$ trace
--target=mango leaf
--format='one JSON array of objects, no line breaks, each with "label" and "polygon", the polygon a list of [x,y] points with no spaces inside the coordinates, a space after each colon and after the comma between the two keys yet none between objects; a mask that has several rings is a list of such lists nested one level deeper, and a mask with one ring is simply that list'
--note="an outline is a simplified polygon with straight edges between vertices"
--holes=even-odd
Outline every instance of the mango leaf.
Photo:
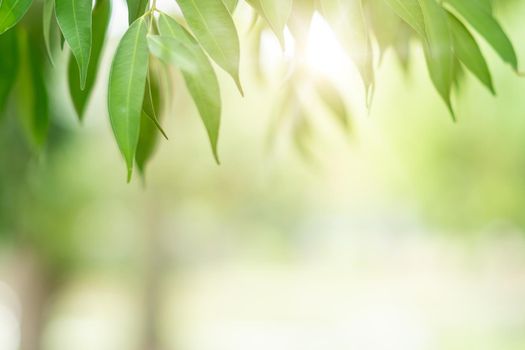
[{"label": "mango leaf", "polygon": [[231,14],[233,14],[238,4],[238,0],[223,0],[223,2]]},{"label": "mango leaf", "polygon": [[47,54],[50,61],[54,67],[54,63],[53,56],[51,50],[50,38],[51,30],[51,24],[53,19],[54,13],[54,7],[55,5],[54,0],[45,0],[42,13],[43,13],[43,34],[44,42]]},{"label": "mango leaf", "polygon": [[257,12],[257,13],[267,21],[270,27],[277,37],[282,47],[284,48],[284,30],[292,10],[293,0],[246,0]]},{"label": "mango leaf", "polygon": [[3,114],[9,95],[16,80],[19,62],[19,53],[16,32],[14,31],[9,31],[0,37],[0,52],[9,53],[0,55],[0,116]]},{"label": "mango leaf", "polygon": [[448,24],[448,20],[446,12],[435,0],[418,0],[420,4],[424,18],[425,24],[426,40],[424,48],[427,64],[431,79],[436,89],[446,104],[453,118],[455,117],[450,98],[451,89],[453,82],[453,65],[455,57],[452,50],[452,39]]},{"label": "mango leaf", "polygon": [[413,28],[423,39],[425,36],[425,24],[423,14],[418,0],[384,0],[400,18]]},{"label": "mango leaf", "polygon": [[216,63],[228,73],[229,73],[234,80],[241,94],[243,94],[242,87],[239,76],[240,50],[239,40],[236,28],[230,13],[222,1],[223,0],[177,0],[177,1],[188,24],[193,33],[204,49]]},{"label": "mango leaf", "polygon": [[163,101],[161,100],[160,71],[153,68],[161,68],[154,66],[152,61],[149,68],[147,88],[145,88],[143,108],[141,119],[139,139],[135,158],[137,166],[143,177],[145,174],[145,168],[153,153],[158,142],[160,126],[158,124],[157,115],[161,116],[162,105]]},{"label": "mango leaf", "polygon": [[49,122],[48,96],[44,78],[43,65],[37,43],[30,40],[29,36],[25,30],[19,30],[18,40],[20,56],[18,78],[16,87],[17,109],[17,113],[30,144],[38,150],[44,144],[47,134]]},{"label": "mango leaf", "polygon": [[134,21],[145,13],[149,3],[149,0],[126,0],[128,8],[128,18],[129,24],[133,23]]},{"label": "mango leaf", "polygon": [[92,43],[92,0],[55,0],[55,10],[58,23],[62,33],[72,52],[76,59],[80,73],[80,86],[83,90],[86,84]]},{"label": "mango leaf", "polygon": [[181,65],[180,67],[188,90],[192,97],[207,131],[215,160],[219,163],[217,147],[221,117],[221,100],[219,84],[214,70],[209,60],[192,35],[174,20],[168,16],[161,14],[159,18],[159,31],[166,45],[171,45],[176,48],[176,42],[180,43],[185,49],[176,51],[172,50],[170,54],[165,57],[158,57],[168,64],[177,64],[190,60],[195,63],[196,70],[188,69]]},{"label": "mango leaf", "polygon": [[32,4],[32,0],[2,0],[0,8],[0,34],[2,34],[6,31],[11,28],[19,22]]},{"label": "mango leaf", "polygon": [[147,42],[147,34],[148,26],[145,18],[138,18],[128,29],[122,38],[118,46],[111,66],[108,91],[108,106],[111,125],[117,142],[126,162],[128,173],[128,183],[131,178],[139,135],[142,109],[149,57]]},{"label": "mango leaf", "polygon": [[482,35],[485,39],[493,48],[503,60],[512,66],[514,70],[518,70],[518,63],[516,53],[510,40],[498,22],[493,16],[491,12],[491,7],[490,3],[486,4],[487,0],[482,1],[452,0],[445,1],[470,24],[478,33]]},{"label": "mango leaf", "polygon": [[347,49],[347,51],[359,70],[364,83],[368,102],[374,83],[373,58],[372,51],[368,29],[365,22],[361,0],[319,0],[321,8],[321,12],[333,29],[337,35],[341,44]]},{"label": "mango leaf", "polygon": [[90,61],[89,61],[87,77],[85,87],[82,91],[80,87],[80,77],[79,72],[72,57],[70,57],[68,67],[68,81],[69,89],[73,104],[78,116],[79,120],[82,120],[90,96],[95,84],[100,60],[104,45],[108,26],[111,15],[111,0],[97,0],[94,8],[92,14],[93,43]]},{"label": "mango leaf", "polygon": [[495,93],[490,72],[488,66],[478,45],[471,33],[468,30],[454,15],[448,13],[450,29],[452,34],[454,51],[459,60],[490,90],[494,95]]}]

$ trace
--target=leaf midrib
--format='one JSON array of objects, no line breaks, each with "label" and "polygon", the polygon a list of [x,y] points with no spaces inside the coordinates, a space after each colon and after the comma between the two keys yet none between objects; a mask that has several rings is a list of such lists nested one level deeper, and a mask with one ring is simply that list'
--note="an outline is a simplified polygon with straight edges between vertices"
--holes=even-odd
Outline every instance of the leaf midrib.
[{"label": "leaf midrib", "polygon": [[127,111],[126,126],[128,143],[128,147],[132,150],[133,146],[131,143],[131,139],[129,136],[129,129],[130,113],[129,106],[131,99],[131,89],[133,78],[133,73],[135,68],[137,51],[139,39],[141,32],[141,26],[144,24],[142,18],[137,31],[135,41],[133,49],[133,53],[130,72],[128,81],[128,85],[126,91],[126,106],[128,106]]},{"label": "leaf midrib", "polygon": [[224,61],[222,62],[228,62],[227,58],[222,48],[217,41],[214,35],[212,35],[211,31],[207,23],[205,18],[202,13],[199,9],[194,0],[189,0],[191,4],[194,8],[201,19],[207,32],[211,38],[215,46],[219,51]]},{"label": "leaf midrib", "polygon": [[17,6],[20,1],[21,0],[15,0],[15,2],[9,8],[7,14],[6,12],[6,17],[4,17],[2,22],[0,23],[0,27],[4,25],[8,18],[9,13],[10,14],[14,14],[13,9]]},{"label": "leaf midrib", "polygon": [[76,10],[76,0],[72,0],[73,13],[73,17],[76,34],[77,43],[80,50],[80,60],[79,64],[81,68],[81,81],[84,82],[80,84],[85,84],[86,75],[85,66],[84,49],[83,51],[82,44],[80,38],[80,32],[78,26],[78,22]]}]

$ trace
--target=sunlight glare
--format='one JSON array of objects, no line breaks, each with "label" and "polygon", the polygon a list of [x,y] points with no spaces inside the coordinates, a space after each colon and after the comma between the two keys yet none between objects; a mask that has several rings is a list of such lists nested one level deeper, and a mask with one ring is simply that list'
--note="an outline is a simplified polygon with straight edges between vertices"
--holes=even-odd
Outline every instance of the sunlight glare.
[{"label": "sunlight glare", "polygon": [[348,64],[348,57],[339,43],[334,33],[331,29],[328,24],[320,15],[316,13],[313,18],[308,38],[308,42],[306,62],[309,70],[313,73],[333,78],[337,78]]}]

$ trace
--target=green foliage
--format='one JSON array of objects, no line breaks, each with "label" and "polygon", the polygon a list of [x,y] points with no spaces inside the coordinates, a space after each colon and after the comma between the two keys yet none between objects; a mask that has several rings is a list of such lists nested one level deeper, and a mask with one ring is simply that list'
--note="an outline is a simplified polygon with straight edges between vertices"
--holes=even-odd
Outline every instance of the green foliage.
[{"label": "green foliage", "polygon": [[221,0],[177,0],[178,3],[187,21],[189,26],[202,46],[214,61],[229,74],[231,75],[237,85],[242,95],[242,88],[239,76],[240,48],[239,39],[235,25],[229,11]]},{"label": "green foliage", "polygon": [[[221,102],[219,86],[216,75],[210,62],[205,54],[191,34],[175,21],[167,16],[161,14],[159,20],[159,30],[162,35],[165,36],[164,41],[169,45],[171,44],[180,45],[181,50],[169,50],[170,54],[166,57],[159,57],[169,64],[172,63],[179,66],[182,71],[187,87],[195,102],[204,124],[207,130],[214,156],[217,162],[219,162],[217,147],[221,114]],[[185,67],[177,62],[186,62],[184,61],[194,62],[194,67]]]},{"label": "green foliage", "polygon": [[80,74],[80,83],[81,89],[84,89],[86,84],[92,44],[92,2],[87,0],[82,1],[68,0],[56,0],[55,5],[55,9],[57,20],[63,35],[77,61]]},{"label": "green foliage", "polygon": [[511,42],[497,21],[493,16],[491,2],[487,0],[482,0],[478,2],[459,0],[447,0],[445,4],[448,4],[462,16],[472,27],[476,29],[478,33],[484,37],[487,41],[496,51],[503,60],[511,65],[516,71],[518,68],[517,56]]},{"label": "green foliage", "polygon": [[148,6],[148,0],[126,0],[128,7],[128,18],[129,24],[133,23],[134,21],[144,14]]},{"label": "green foliage", "polygon": [[0,52],[10,52],[13,54],[5,55],[7,54],[0,55],[0,75],[3,79],[0,79],[0,111],[4,110],[11,89],[15,83],[18,70],[19,61],[17,40],[15,31],[10,31],[0,37]]},{"label": "green foliage", "polygon": [[109,80],[108,101],[109,115],[114,134],[120,149],[126,161],[128,173],[128,182],[131,178],[134,160],[140,132],[140,120],[142,112],[143,97],[148,69],[148,61],[147,30],[148,24],[146,18],[139,18],[129,28],[120,42],[114,57]]},{"label": "green foliage", "polygon": [[431,79],[436,89],[447,105],[453,117],[455,118],[450,98],[452,86],[454,79],[454,70],[453,66],[454,62],[454,54],[452,50],[452,41],[448,24],[448,19],[445,10],[441,7],[433,0],[418,0],[421,6],[423,17],[425,22],[426,42],[424,46],[427,63]]},{"label": "green foliage", "polygon": [[[296,52],[283,91],[295,91],[298,79],[305,79],[300,56],[304,54],[306,38],[314,12],[322,15],[329,24],[361,75],[369,104],[374,89],[376,56],[382,57],[386,50],[394,50],[403,65],[408,67],[410,43],[417,40],[423,46],[431,82],[454,116],[451,96],[462,83],[463,66],[494,94],[495,89],[489,67],[477,42],[478,37],[483,38],[505,62],[518,72],[518,59],[512,43],[495,17],[491,0],[252,0],[175,0],[181,9],[182,17],[176,19],[158,9],[155,0],[127,0],[129,28],[121,39],[112,61],[108,92],[109,117],[117,143],[125,159],[129,177],[136,164],[142,174],[160,135],[165,134],[160,123],[166,104],[170,99],[168,65],[180,71],[206,129],[214,157],[218,161],[218,143],[222,108],[220,88],[212,61],[229,74],[243,94],[240,76],[241,46],[233,14],[238,5],[250,6],[256,16],[252,39],[257,52],[264,31],[269,27],[284,48],[286,27],[295,39]],[[93,8],[91,0],[80,1],[66,0],[1,0],[0,5],[0,74],[0,113],[4,113],[10,100],[14,104],[31,143],[39,147],[45,142],[49,117],[47,77],[60,67],[51,67],[42,57],[46,52],[53,65],[54,35],[58,31],[70,50],[67,74],[72,103],[79,118],[83,118],[98,75],[111,12],[111,0],[97,0]],[[351,129],[350,113],[337,86],[332,82],[311,77],[310,82],[315,85],[312,91],[333,113],[341,127]],[[295,110],[294,139],[306,143],[313,128],[305,117],[307,108],[298,98],[284,99],[284,110]],[[38,23],[40,29],[36,31],[34,23]]]},{"label": "green foliage", "polygon": [[449,13],[448,18],[451,34],[452,32],[453,48],[454,52],[460,61],[495,95],[495,92],[490,71],[481,51],[474,38],[467,28],[453,15]]},{"label": "green foliage", "polygon": [[370,33],[365,22],[362,3],[361,1],[319,0],[321,12],[332,26],[341,43],[347,50],[355,64],[358,68],[364,83],[367,95],[370,93],[374,83],[373,62],[372,50],[370,40]]},{"label": "green foliage", "polygon": [[247,0],[248,3],[256,10],[258,14],[266,20],[270,27],[278,38],[283,48],[284,46],[284,30],[292,10],[293,2],[292,0]]},{"label": "green foliage", "polygon": [[38,49],[38,46],[34,45],[35,38],[29,33],[25,31],[20,31],[18,36],[19,64],[18,80],[15,87],[17,103],[16,107],[27,137],[33,147],[37,148],[41,148],[46,139],[49,122],[48,96],[46,90],[44,73],[41,62],[42,58]]},{"label": "green foliage", "polygon": [[17,24],[22,18],[28,10],[32,3],[32,0],[3,0],[0,5],[0,34],[5,32]]},{"label": "green foliage", "polygon": [[70,57],[68,65],[69,88],[73,104],[80,120],[82,120],[87,104],[89,98],[95,84],[97,75],[99,62],[104,44],[111,14],[111,0],[97,0],[92,13],[93,39],[93,43],[88,67],[86,81],[84,88],[82,90],[80,82],[81,78],[77,67],[74,60]]}]

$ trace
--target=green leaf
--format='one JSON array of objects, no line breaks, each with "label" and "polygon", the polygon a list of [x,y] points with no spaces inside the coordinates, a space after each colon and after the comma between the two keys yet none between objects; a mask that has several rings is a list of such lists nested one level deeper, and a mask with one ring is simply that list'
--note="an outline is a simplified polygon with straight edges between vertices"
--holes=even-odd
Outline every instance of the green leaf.
[{"label": "green leaf", "polygon": [[393,10],[399,17],[409,25],[423,38],[425,37],[425,24],[423,14],[418,0],[384,0]]},{"label": "green leaf", "polygon": [[277,37],[283,48],[284,48],[284,30],[292,10],[293,0],[246,0],[259,14],[262,17],[267,21],[270,27]]},{"label": "green leaf", "polygon": [[149,3],[149,0],[126,0],[128,8],[128,20],[130,24],[134,22],[136,19],[140,17],[145,13]]},{"label": "green leaf", "polygon": [[0,34],[2,34],[6,31],[11,28],[19,22],[32,4],[32,0],[2,0],[0,7]]},{"label": "green leaf", "polygon": [[386,50],[390,47],[393,47],[396,43],[400,35],[400,26],[403,25],[400,18],[395,13],[385,2],[384,0],[369,0],[366,2],[367,8],[366,6],[367,19],[372,29],[379,46],[381,57]]},{"label": "green leaf", "polygon": [[69,89],[73,104],[79,119],[82,120],[90,96],[95,84],[100,60],[104,45],[108,26],[111,15],[111,0],[97,0],[92,15],[93,37],[93,43],[90,61],[89,60],[88,70],[85,87],[82,91],[80,87],[80,77],[79,72],[72,57],[70,57],[68,67],[68,77]]},{"label": "green leaf", "polygon": [[425,22],[426,41],[425,46],[425,54],[431,79],[436,89],[446,104],[453,118],[455,117],[450,98],[451,89],[453,82],[453,72],[454,56],[452,48],[452,40],[449,28],[447,15],[444,9],[433,0],[418,0],[422,10]]},{"label": "green leaf", "polygon": [[55,0],[55,10],[58,23],[62,33],[72,52],[76,59],[80,73],[80,85],[83,90],[86,84],[92,43],[92,0]]},{"label": "green leaf", "polygon": [[161,116],[160,112],[162,108],[161,91],[160,80],[162,77],[158,74],[166,73],[155,69],[161,67],[154,67],[153,62],[150,62],[148,83],[145,89],[143,108],[141,119],[139,139],[135,159],[140,172],[144,177],[146,164],[152,156],[159,138],[159,130],[162,130],[158,124],[157,115]]},{"label": "green leaf", "polygon": [[223,2],[231,14],[233,14],[238,4],[238,0],[223,0]]},{"label": "green leaf", "polygon": [[222,68],[231,75],[237,85],[239,91],[243,94],[239,76],[240,50],[239,40],[236,28],[230,13],[224,4],[221,0],[177,0],[177,1],[188,24],[195,36],[202,46],[214,61]]},{"label": "green leaf", "polygon": [[180,68],[182,71],[194,74],[199,70],[198,62],[196,62],[193,52],[199,48],[198,42],[189,44],[182,41],[169,35],[162,36],[156,35],[150,35],[148,38],[148,44],[151,53],[164,62],[168,64],[173,64]]},{"label": "green leaf", "polygon": [[207,131],[215,160],[219,163],[217,147],[221,117],[221,100],[219,84],[214,70],[209,60],[192,35],[174,20],[166,15],[161,14],[159,18],[159,30],[165,44],[174,48],[178,46],[177,42],[185,48],[184,50],[171,50],[169,55],[165,57],[158,57],[163,61],[170,64],[176,64],[190,60],[195,62],[196,69],[186,69],[182,66],[180,66],[188,89],[195,103],[199,113]]},{"label": "green leaf", "polygon": [[449,13],[448,15],[450,27],[452,34],[454,51],[459,60],[490,90],[494,95],[495,93],[490,72],[488,66],[478,45],[474,38],[465,26],[453,15]]},{"label": "green leaf", "polygon": [[395,53],[399,61],[401,66],[405,73],[407,73],[409,69],[410,61],[410,51],[411,33],[412,33],[410,29],[407,25],[403,23],[399,28],[400,34],[397,39],[393,47]]},{"label": "green leaf", "polygon": [[9,95],[16,80],[19,62],[19,53],[16,34],[16,31],[9,31],[0,37],[0,52],[9,53],[0,55],[0,115],[3,114]]},{"label": "green leaf", "polygon": [[32,41],[25,30],[20,30],[18,38],[20,55],[18,78],[16,87],[17,111],[25,132],[30,142],[36,149],[40,149],[45,141],[49,124],[48,96],[44,78],[43,63],[40,59],[41,53],[39,52],[37,43]]},{"label": "green leaf", "polygon": [[47,54],[50,61],[54,67],[54,62],[51,50],[50,38],[51,30],[51,24],[53,19],[54,11],[54,7],[55,5],[54,0],[45,0],[43,8],[43,22],[42,20],[43,26],[43,32],[44,42]]},{"label": "green leaf", "polygon": [[128,172],[128,180],[130,182],[139,135],[140,124],[149,57],[147,42],[147,23],[145,18],[138,18],[128,29],[122,38],[118,46],[111,66],[108,91],[108,106],[111,125],[118,145],[126,161]]},{"label": "green leaf", "polygon": [[368,29],[365,22],[361,0],[320,0],[321,12],[325,18],[332,27],[337,35],[341,44],[345,47],[351,58],[358,68],[365,86],[368,102],[374,82],[373,59],[371,44]]},{"label": "green leaf", "polygon": [[485,39],[493,48],[503,60],[512,66],[514,70],[518,70],[518,63],[516,53],[510,40],[496,19],[492,16],[490,3],[486,3],[487,0],[482,1],[478,5],[478,1],[456,0],[446,0],[446,2],[455,10],[478,32],[482,35]]}]

